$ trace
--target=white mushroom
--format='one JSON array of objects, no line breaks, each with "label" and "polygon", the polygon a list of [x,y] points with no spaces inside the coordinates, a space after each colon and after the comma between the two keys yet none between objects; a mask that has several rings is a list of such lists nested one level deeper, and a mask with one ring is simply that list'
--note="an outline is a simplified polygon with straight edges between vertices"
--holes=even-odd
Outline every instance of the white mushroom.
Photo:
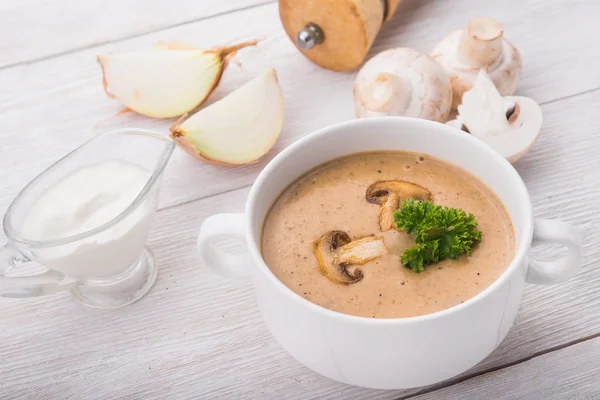
[{"label": "white mushroom", "polygon": [[512,163],[516,162],[526,154],[532,146],[539,134],[542,123],[542,112],[540,106],[530,98],[518,96],[502,97],[486,72],[482,69],[477,76],[472,89],[464,93],[462,104],[458,106],[458,118],[447,123],[449,125],[466,131],[483,141],[493,148]]},{"label": "white mushroom", "polygon": [[437,44],[432,52],[431,56],[444,67],[451,78],[453,89],[453,106],[454,110],[460,103],[464,92],[471,88],[478,72],[481,68],[487,68],[488,73],[501,95],[506,96],[512,95],[516,90],[522,65],[520,54],[514,46],[503,38],[503,26],[498,22],[490,19],[480,18],[474,18],[469,21],[468,28],[450,33]]},{"label": "white mushroom", "polygon": [[397,48],[388,50],[380,53],[367,62],[358,73],[353,89],[356,117],[389,116],[409,116],[443,122],[447,119],[451,107],[452,91],[449,77],[442,67],[428,56],[408,48]]}]

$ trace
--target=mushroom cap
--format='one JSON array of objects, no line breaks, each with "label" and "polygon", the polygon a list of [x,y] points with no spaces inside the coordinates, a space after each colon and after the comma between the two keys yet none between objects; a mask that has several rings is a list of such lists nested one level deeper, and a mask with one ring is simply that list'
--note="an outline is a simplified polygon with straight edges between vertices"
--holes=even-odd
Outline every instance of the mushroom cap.
[{"label": "mushroom cap", "polygon": [[[447,35],[436,45],[431,54],[432,58],[442,65],[450,77],[452,83],[453,95],[452,108],[456,108],[461,102],[464,92],[471,89],[481,66],[469,65],[459,60],[458,55],[458,49],[461,37],[467,31],[463,30],[457,30]],[[522,68],[522,62],[521,57],[517,49],[509,42],[503,38],[496,38],[501,40],[501,48],[500,55],[493,63],[486,65],[488,73],[498,90],[504,96],[508,96],[514,94],[518,85],[520,73]]]},{"label": "mushroom cap", "polygon": [[408,48],[398,48],[384,51],[378,54],[366,63],[357,74],[353,90],[354,96],[355,110],[357,117],[387,116],[404,116],[420,118],[441,122],[445,121],[450,111],[452,96],[452,89],[449,76],[440,65],[427,55]]}]

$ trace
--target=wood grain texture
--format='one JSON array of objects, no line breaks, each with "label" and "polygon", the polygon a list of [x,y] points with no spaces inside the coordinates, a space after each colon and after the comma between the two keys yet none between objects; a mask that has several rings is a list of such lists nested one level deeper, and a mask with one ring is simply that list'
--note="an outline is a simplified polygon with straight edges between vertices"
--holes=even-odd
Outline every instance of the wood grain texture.
[{"label": "wood grain texture", "polygon": [[[100,70],[94,59],[97,53],[141,49],[159,40],[183,39],[202,47],[260,37],[267,37],[256,49],[243,50],[238,57],[243,64],[243,70],[231,65],[226,71],[220,85],[207,103],[215,101],[269,67],[277,69],[286,104],[284,130],[273,150],[256,164],[233,168],[211,166],[192,159],[181,152],[176,152],[166,172],[162,206],[169,206],[250,184],[268,161],[279,151],[303,135],[336,122],[354,118],[351,91],[354,74],[327,71],[311,63],[302,56],[288,39],[280,25],[276,4],[262,6],[98,47],[33,64],[0,71],[0,143],[2,154],[0,158],[0,174],[18,170],[18,176],[8,176],[0,181],[0,211],[4,211],[9,202],[27,182],[58,158],[99,131],[110,127],[131,126],[153,128],[166,133],[172,121],[153,120],[133,115],[111,118],[123,107],[105,96],[100,85]],[[408,0],[401,3],[394,19],[385,25],[375,45],[375,52],[388,47],[408,45],[424,51],[432,48],[436,41],[449,31],[463,25],[471,14],[485,15],[497,18],[506,24],[506,36],[520,48],[525,64],[519,93],[530,96],[543,103],[600,87],[600,46],[588,46],[586,39],[591,33],[579,21],[600,11],[600,3],[571,2],[567,5],[560,1],[497,3],[464,0],[452,2],[423,2]],[[566,24],[572,29],[568,35],[556,27]]]},{"label": "wood grain texture", "polygon": [[570,347],[536,357],[520,364],[492,373],[483,375],[459,384],[430,393],[410,398],[416,400],[432,400],[436,399],[453,400],[480,399],[484,393],[486,399],[502,400],[525,399],[566,400],[594,400],[600,398],[600,382],[598,378],[600,374],[600,338],[595,338]]},{"label": "wood grain texture", "polygon": [[[138,126],[165,131],[171,121],[157,121],[131,115],[110,119],[121,107],[103,95],[94,57],[96,53],[136,49],[160,40],[183,39],[203,47],[267,35],[260,47],[239,54],[244,69],[230,66],[211,103],[268,67],[277,67],[286,102],[286,124],[281,139],[265,159],[254,165],[231,169],[201,164],[177,151],[165,175],[161,205],[150,242],[161,270],[156,285],[144,300],[116,311],[100,311],[84,307],[67,294],[28,300],[0,299],[0,399],[42,398],[129,399],[149,398],[384,399],[408,398],[422,391],[373,391],[341,385],[313,373],[292,360],[276,343],[263,325],[249,283],[228,281],[210,273],[195,257],[195,241],[200,224],[209,214],[242,210],[249,186],[269,159],[293,141],[315,129],[353,117],[350,93],[354,75],[335,73],[317,68],[296,51],[280,27],[275,4],[268,4],[38,62],[0,70],[0,214],[18,191],[41,170],[99,130],[115,126]],[[529,188],[537,217],[560,218],[579,226],[584,236],[584,268],[580,276],[553,288],[527,285],[517,323],[497,350],[467,374],[483,374],[453,386],[456,379],[437,385],[422,399],[445,398],[524,398],[561,398],[591,393],[598,381],[598,338],[519,363],[540,353],[599,333],[600,254],[595,239],[600,233],[600,159],[598,155],[600,122],[596,116],[600,101],[600,48],[591,44],[598,31],[585,22],[600,11],[600,2],[510,1],[495,4],[466,0],[443,2],[403,0],[395,17],[384,27],[371,53],[393,46],[407,45],[428,51],[444,33],[461,26],[474,14],[497,18],[505,24],[507,38],[520,47],[525,63],[519,92],[544,103],[544,127],[538,143],[516,167]],[[5,22],[14,8],[49,4],[32,1],[0,2],[0,22]],[[557,249],[535,249],[533,257],[551,257]],[[67,13],[55,13],[55,23],[70,24]],[[89,17],[95,8],[84,9],[83,2],[78,12]],[[220,1],[217,8],[206,7],[207,16],[224,6]],[[231,252],[241,251],[238,244],[226,244]],[[31,51],[38,57],[42,45],[34,44]],[[192,11],[198,2],[181,0]],[[132,32],[138,32],[139,21],[131,20]],[[511,367],[486,374],[484,372],[514,363]],[[133,0],[123,2],[138,10]],[[593,397],[570,397],[579,400]]]},{"label": "wood grain texture", "polygon": [[123,0],[115,1],[93,0],[80,1],[76,0],[57,0],[53,1],[35,0],[1,0],[0,5],[0,37],[4,38],[0,43],[0,68],[46,58],[84,48],[139,35],[178,25],[195,22],[217,15],[262,4],[270,0],[207,0],[195,1],[183,0],[165,1]]}]

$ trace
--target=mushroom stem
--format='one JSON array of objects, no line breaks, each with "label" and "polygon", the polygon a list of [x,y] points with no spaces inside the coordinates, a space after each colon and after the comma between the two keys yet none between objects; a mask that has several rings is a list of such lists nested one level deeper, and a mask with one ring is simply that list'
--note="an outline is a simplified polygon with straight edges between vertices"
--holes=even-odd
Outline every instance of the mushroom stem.
[{"label": "mushroom stem", "polygon": [[365,109],[377,112],[382,112],[391,113],[395,110],[403,110],[402,113],[407,109],[412,89],[411,82],[401,78],[397,75],[386,72],[382,72],[374,76],[363,88],[360,94],[360,100]]},{"label": "mushroom stem", "polygon": [[382,237],[368,236],[367,237],[361,238],[344,245],[338,249],[337,255],[334,261],[334,264],[339,265],[365,264],[365,263],[374,259],[382,255],[385,250],[384,242]]},{"label": "mushroom stem", "polygon": [[468,66],[476,68],[481,68],[494,65],[501,57],[502,53],[502,40],[503,30],[502,25],[498,22],[490,19],[482,18],[474,18],[469,21],[468,29],[462,32],[458,43],[457,54],[457,59],[462,63]]}]

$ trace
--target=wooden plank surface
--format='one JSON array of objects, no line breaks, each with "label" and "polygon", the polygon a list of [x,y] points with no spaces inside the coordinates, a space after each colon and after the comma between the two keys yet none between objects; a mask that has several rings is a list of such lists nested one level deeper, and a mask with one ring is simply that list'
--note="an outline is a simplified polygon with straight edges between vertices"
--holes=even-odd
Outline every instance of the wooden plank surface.
[{"label": "wooden plank surface", "polygon": [[[482,375],[478,377],[438,391],[410,398],[416,400],[461,400],[471,398],[481,398],[484,393],[486,399],[504,400],[523,399],[568,400],[594,400],[600,398],[600,338],[594,338],[561,350],[542,355],[517,365],[492,373]],[[550,366],[561,366],[557,369]]]},{"label": "wooden plank surface", "polygon": [[0,5],[0,37],[4,38],[0,43],[0,69],[24,62],[31,62],[125,38],[134,37],[170,27],[197,22],[218,15],[262,4],[270,0],[203,0],[199,1],[177,0],[166,1],[124,0],[115,1],[95,0],[56,0],[52,1],[34,0],[1,0]]},{"label": "wooden plank surface", "polygon": [[[527,286],[519,316],[507,338],[492,355],[463,376],[429,388],[406,391],[372,391],[338,384],[314,374],[294,361],[275,343],[260,319],[250,284],[229,281],[211,274],[195,257],[195,239],[202,220],[215,212],[241,211],[249,186],[269,159],[299,137],[332,123],[353,118],[351,92],[354,74],[324,71],[301,57],[281,30],[275,3],[260,5],[260,1],[177,1],[182,13],[170,13],[172,3],[128,1],[119,2],[130,15],[121,15],[107,2],[77,2],[73,0],[0,2],[0,30],[13,40],[0,45],[0,214],[27,182],[56,159],[97,132],[113,126],[138,126],[165,131],[171,121],[157,121],[131,115],[111,119],[121,106],[103,96],[95,57],[97,53],[138,49],[159,40],[180,39],[205,47],[256,37],[268,37],[259,47],[239,54],[244,69],[231,65],[211,102],[273,65],[278,71],[286,102],[285,130],[273,151],[256,165],[234,168],[206,166],[177,151],[167,170],[159,212],[150,241],[161,269],[156,285],[144,300],[114,312],[87,309],[67,295],[25,300],[0,299],[0,398],[230,398],[405,399],[426,391],[420,398],[534,398],[598,398],[598,339],[588,339],[599,334],[600,253],[595,242],[599,229],[600,167],[597,111],[600,107],[600,47],[592,45],[599,28],[591,29],[592,16],[600,14],[600,2],[533,1],[481,2],[474,0],[447,2],[404,0],[397,15],[382,31],[373,51],[395,46],[411,46],[426,52],[447,32],[464,24],[471,15],[490,16],[504,22],[507,37],[521,49],[525,63],[519,92],[542,102],[545,119],[543,132],[532,152],[516,166],[530,190],[536,216],[560,218],[578,225],[584,234],[584,271],[568,283],[553,287]],[[37,21],[44,30],[36,42],[26,28]],[[534,257],[550,257],[557,249],[533,249]],[[81,28],[75,20],[92,22],[77,35],[64,36]],[[101,29],[107,18],[115,21],[116,30]],[[15,16],[25,16],[27,22],[17,25]],[[230,245],[231,252],[240,251],[239,245]]]}]

